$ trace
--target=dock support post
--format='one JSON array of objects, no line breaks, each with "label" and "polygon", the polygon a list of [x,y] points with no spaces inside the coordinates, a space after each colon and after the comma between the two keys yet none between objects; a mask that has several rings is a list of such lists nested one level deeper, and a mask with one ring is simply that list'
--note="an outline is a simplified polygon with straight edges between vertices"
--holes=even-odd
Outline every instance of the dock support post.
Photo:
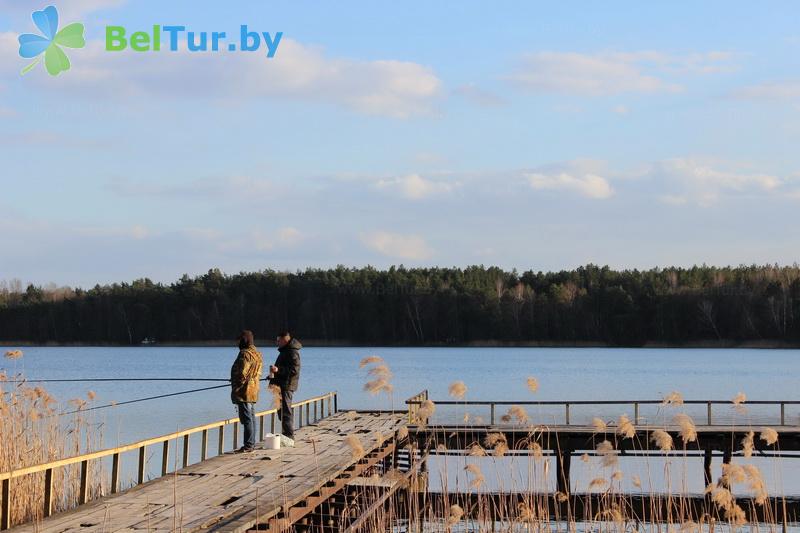
[{"label": "dock support post", "polygon": [[712,471],[711,473],[712,466],[713,450],[710,446],[705,448],[704,455],[704,486],[707,487],[712,483]]},{"label": "dock support post", "polygon": [[83,460],[81,463],[80,479],[79,500],[79,505],[83,505],[88,501],[89,483],[89,464],[88,460]]},{"label": "dock support post", "polygon": [[188,434],[183,437],[183,452],[182,463],[183,469],[187,467],[189,463],[189,436]]},{"label": "dock support post", "polygon": [[163,476],[167,474],[169,461],[169,441],[164,441],[163,445],[162,460],[162,464],[161,475]]},{"label": "dock support post", "polygon": [[0,510],[0,529],[6,530],[10,528],[11,521],[10,520],[10,485],[11,479],[4,479],[2,482],[2,496],[0,499],[2,503],[2,506]]},{"label": "dock support post", "polygon": [[43,513],[44,517],[48,517],[52,515],[53,507],[53,468],[48,468],[45,472],[45,477],[44,506]]},{"label": "dock support post", "polygon": [[557,451],[557,490],[566,495],[570,495],[570,474],[572,450],[566,449]]},{"label": "dock support post", "polygon": [[120,466],[120,453],[115,453],[112,457],[112,465],[111,488],[111,493],[113,494],[118,492],[119,488]]},{"label": "dock support post", "polygon": [[137,478],[138,484],[142,484],[144,482],[146,465],[146,446],[142,446],[139,448],[138,461],[138,467]]},{"label": "dock support post", "polygon": [[[730,464],[732,459],[733,447],[732,443],[730,443],[725,446],[723,453],[723,464]],[[730,490],[730,485],[724,481],[724,477],[721,485],[726,488]]]}]

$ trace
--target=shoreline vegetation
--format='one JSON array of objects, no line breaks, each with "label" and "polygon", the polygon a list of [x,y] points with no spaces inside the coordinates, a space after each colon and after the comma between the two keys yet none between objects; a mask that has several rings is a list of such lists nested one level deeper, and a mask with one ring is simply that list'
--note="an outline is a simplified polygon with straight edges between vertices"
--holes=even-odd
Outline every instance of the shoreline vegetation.
[{"label": "shoreline vegetation", "polygon": [[[486,340],[460,344],[435,343],[422,345],[416,344],[383,344],[379,345],[341,341],[336,342],[312,339],[303,339],[303,345],[307,347],[330,348],[478,348],[578,348],[582,349],[603,348],[627,348],[607,343],[585,342],[574,343],[560,342],[518,342]],[[629,348],[636,349],[762,349],[784,349],[789,350],[800,349],[800,342],[785,342],[769,340],[737,341],[731,340],[710,340],[699,342],[690,342],[678,344],[651,342]],[[137,345],[114,343],[84,343],[80,342],[62,343],[53,342],[39,343],[28,341],[12,341],[0,340],[0,347],[170,347],[231,347],[231,340],[219,340],[180,342],[156,342]],[[254,339],[257,346],[269,346],[274,343],[274,339]]]},{"label": "shoreline vegetation", "polygon": [[228,275],[215,268],[197,277],[185,276],[170,284],[144,279],[84,289],[52,286],[45,287],[0,281],[0,340],[20,344],[93,345],[227,345],[239,330],[252,329],[263,339],[284,327],[313,344],[332,346],[465,346],[796,347],[800,346],[800,265],[782,266],[775,265],[726,267],[703,266],[655,268],[648,270],[616,270],[591,264],[574,269],[555,272],[504,270],[498,267],[472,266],[464,268],[337,268],[284,272],[272,270]]}]

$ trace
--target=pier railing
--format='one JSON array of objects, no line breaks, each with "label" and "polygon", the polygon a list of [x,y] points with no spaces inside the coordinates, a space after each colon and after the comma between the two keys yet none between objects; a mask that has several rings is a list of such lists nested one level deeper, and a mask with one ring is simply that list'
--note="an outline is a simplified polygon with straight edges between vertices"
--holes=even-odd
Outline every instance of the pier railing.
[{"label": "pier railing", "polygon": [[[54,500],[54,472],[59,468],[80,464],[80,480],[78,498],[78,504],[84,504],[89,500],[90,490],[90,462],[111,456],[112,467],[110,493],[119,492],[122,453],[138,450],[137,483],[141,485],[145,480],[147,468],[146,451],[149,446],[162,445],[161,476],[166,475],[169,470],[170,441],[175,441],[174,449],[176,454],[179,438],[182,445],[182,467],[189,466],[190,444],[190,436],[201,433],[200,462],[208,458],[209,432],[217,430],[217,454],[222,455],[226,450],[226,427],[233,426],[231,435],[232,449],[238,448],[239,436],[239,418],[236,417],[186,429],[172,433],[120,446],[18,469],[0,474],[2,489],[0,496],[0,529],[10,528],[11,504],[11,490],[12,480],[44,472],[43,501],[43,513],[45,517],[52,515]],[[338,412],[338,392],[330,392],[325,394],[297,402],[292,404],[298,427],[310,424]],[[266,433],[267,416],[269,416],[269,431],[274,434],[276,423],[277,409],[273,408],[255,413],[258,423],[258,440],[263,440]]]},{"label": "pier railing", "polygon": [[[638,425],[641,421],[640,408],[645,405],[656,405],[667,406],[664,400],[589,400],[567,401],[481,401],[467,400],[463,401],[453,400],[434,401],[435,406],[478,406],[489,407],[489,424],[493,425],[497,423],[497,406],[535,406],[562,407],[564,425],[574,425],[572,419],[572,408],[576,406],[628,406],[633,408],[633,423]],[[716,425],[728,425],[724,422],[717,424],[713,411],[713,406],[725,405],[730,407],[767,406],[774,406],[781,426],[787,425],[787,417],[786,410],[787,406],[800,405],[800,400],[748,400],[739,404],[735,404],[730,400],[681,400],[680,405],[698,405],[706,407],[705,424],[709,426]],[[430,398],[426,390],[406,400],[410,420],[413,424],[420,405]]]}]

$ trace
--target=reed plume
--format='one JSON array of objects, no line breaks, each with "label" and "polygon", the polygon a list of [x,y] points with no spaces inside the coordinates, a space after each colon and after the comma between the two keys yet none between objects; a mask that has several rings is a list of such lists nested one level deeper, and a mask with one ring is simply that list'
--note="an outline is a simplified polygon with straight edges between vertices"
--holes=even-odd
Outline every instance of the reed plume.
[{"label": "reed plume", "polygon": [[760,434],[760,440],[764,441],[768,445],[773,445],[777,442],[779,437],[777,431],[772,428],[764,427]]},{"label": "reed plume", "polygon": [[617,433],[625,438],[632,438],[636,435],[636,430],[634,425],[626,415],[621,415],[618,422]]},{"label": "reed plume", "polygon": [[754,432],[750,431],[742,438],[741,443],[744,457],[747,458],[753,457],[752,456],[754,448]]},{"label": "reed plume", "polygon": [[448,391],[450,396],[459,399],[463,399],[467,391],[467,388],[463,381],[455,381],[449,386]]},{"label": "reed plume", "polygon": [[435,403],[431,400],[428,399],[423,401],[417,411],[418,418],[422,423],[426,423],[435,414],[436,408]]},{"label": "reed plume", "polygon": [[679,434],[683,441],[685,447],[690,442],[696,442],[697,438],[697,434],[696,427],[691,417],[684,413],[679,413],[673,417],[673,423],[679,426],[680,429]]},{"label": "reed plume", "polygon": [[383,363],[383,359],[376,355],[371,355],[373,356],[368,356],[362,359],[359,364],[359,368],[363,368],[371,364]]},{"label": "reed plume", "polygon": [[608,481],[604,478],[595,478],[591,480],[588,487],[590,491],[597,489],[604,489],[608,485]]},{"label": "reed plume", "polygon": [[271,396],[272,400],[272,407],[277,410],[281,409],[282,402],[282,398],[280,386],[273,384],[268,385],[268,390]]},{"label": "reed plume", "polygon": [[618,465],[618,455],[612,444],[608,440],[604,440],[597,445],[596,450],[597,454],[600,456],[602,467],[610,467]]},{"label": "reed plume", "polygon": [[665,396],[662,401],[661,406],[676,406],[683,405],[684,403],[683,397],[680,393],[676,391],[672,391],[672,392]]},{"label": "reed plume", "polygon": [[9,359],[18,359],[22,357],[24,353],[20,350],[10,350],[5,352],[5,357]]},{"label": "reed plume", "polygon": [[382,392],[391,393],[394,388],[392,384],[388,382],[387,378],[382,377],[369,381],[364,385],[363,389],[372,395],[376,395]]},{"label": "reed plume", "polygon": [[484,483],[485,479],[483,474],[479,466],[475,464],[469,464],[465,466],[464,470],[472,474],[473,478],[470,484],[474,488],[478,488]]},{"label": "reed plume", "polygon": [[746,395],[742,392],[740,392],[731,400],[734,405],[740,405],[746,402]]},{"label": "reed plume", "polygon": [[539,387],[539,383],[536,377],[529,376],[526,381],[529,391],[534,393],[538,391]]},{"label": "reed plume", "polygon": [[673,449],[673,440],[671,436],[665,431],[660,429],[656,429],[650,434],[650,439],[660,450],[665,451],[669,451]]},{"label": "reed plume", "polygon": [[602,433],[606,432],[607,428],[606,422],[599,418],[596,417],[592,419],[592,425],[594,429],[594,433]]},{"label": "reed plume", "polygon": [[452,504],[449,510],[449,515],[447,520],[447,524],[452,526],[459,522],[463,516],[464,512],[462,508],[456,504]]},{"label": "reed plume", "polygon": [[492,448],[493,454],[498,457],[502,457],[508,450],[508,443],[506,437],[503,433],[489,433],[484,440],[484,444],[486,448]]},{"label": "reed plume", "polygon": [[351,453],[353,459],[359,459],[364,455],[365,451],[359,439],[353,434],[349,434],[346,439],[346,442],[350,449]]}]

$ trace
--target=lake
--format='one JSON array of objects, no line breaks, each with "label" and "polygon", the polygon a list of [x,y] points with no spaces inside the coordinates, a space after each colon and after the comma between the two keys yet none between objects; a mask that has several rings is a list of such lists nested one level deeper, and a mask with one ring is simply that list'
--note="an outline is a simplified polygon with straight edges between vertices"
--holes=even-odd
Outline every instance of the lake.
[{"label": "lake", "polygon": [[[404,408],[404,400],[426,388],[432,399],[448,399],[447,387],[457,379],[466,383],[468,400],[566,400],[659,399],[672,391],[678,391],[687,399],[730,399],[742,391],[751,400],[786,400],[799,398],[797,380],[800,375],[800,350],[702,349],[538,348],[477,348],[311,347],[302,349],[302,374],[296,400],[337,389],[340,409],[373,409]],[[236,348],[200,347],[26,347],[20,360],[0,359],[0,368],[24,373],[29,379],[126,378],[159,377],[227,379]],[[95,417],[105,422],[105,440],[109,446],[158,435],[236,415],[227,387],[215,390],[132,404],[96,411]],[[96,393],[95,405],[134,399],[215,385],[201,382],[120,382],[116,383],[47,383],[46,388],[61,401],[83,396],[90,390]],[[392,398],[372,396],[362,390],[367,372],[358,368],[359,361],[369,354],[383,357],[394,373]],[[546,424],[559,414],[545,409],[531,408],[531,416]],[[632,416],[631,407],[611,407],[597,414],[615,418],[624,412]],[[534,394],[527,389],[526,378],[533,375],[539,380],[539,390]],[[263,348],[266,365],[278,354],[273,347]],[[271,398],[264,393],[257,409],[269,409]],[[596,410],[576,411],[574,417],[595,416]],[[791,423],[797,423],[797,412],[787,410]],[[440,408],[439,417],[447,417],[448,411]]]},{"label": "lake", "polygon": [[[426,388],[433,400],[448,400],[448,386],[457,379],[466,383],[468,400],[559,400],[660,399],[672,391],[679,391],[685,399],[708,399],[729,400],[742,391],[749,400],[798,400],[797,377],[800,373],[800,350],[703,349],[535,348],[465,348],[311,347],[302,349],[302,373],[296,400],[335,390],[339,391],[339,409],[404,409],[404,400]],[[0,360],[8,373],[23,372],[30,379],[178,377],[227,379],[236,348],[204,347],[27,347],[21,360]],[[88,417],[103,425],[105,446],[112,446],[236,416],[227,388],[96,410]],[[60,400],[83,397],[91,390],[97,395],[93,406],[215,385],[201,382],[121,382],[117,383],[47,383],[46,388]],[[357,368],[360,360],[367,355],[380,355],[393,370],[394,395],[374,397],[363,391],[367,371]],[[774,464],[765,469],[771,488],[780,486],[779,493],[799,493],[800,483],[783,481],[800,478],[797,461],[786,459],[776,472]],[[715,407],[715,420],[741,424],[765,417],[777,422],[777,408],[748,407],[743,413],[730,406]],[[602,408],[574,408],[573,422],[587,421],[596,415],[612,421],[624,413],[632,416],[632,406],[609,406]],[[528,412],[535,423],[563,422],[563,409],[530,406]],[[464,406],[438,408],[435,423],[460,421],[467,410]],[[695,459],[686,480],[691,490],[702,492],[701,461]],[[450,477],[449,485],[457,484],[460,468],[440,472],[432,462],[432,486]],[[642,409],[642,416],[653,421],[666,416],[658,405]],[[686,411],[702,424],[705,406],[684,406]],[[787,408],[787,423],[797,424],[800,419],[797,408]],[[540,390],[532,394],[525,383],[528,376],[537,377]],[[257,409],[270,408],[270,394],[263,393]],[[273,347],[262,348],[267,365],[277,352]],[[488,418],[488,409],[470,408],[470,415]],[[573,470],[573,477],[587,479],[592,473]],[[655,460],[646,467],[658,473],[662,462]],[[159,465],[156,451],[148,464]]]}]

